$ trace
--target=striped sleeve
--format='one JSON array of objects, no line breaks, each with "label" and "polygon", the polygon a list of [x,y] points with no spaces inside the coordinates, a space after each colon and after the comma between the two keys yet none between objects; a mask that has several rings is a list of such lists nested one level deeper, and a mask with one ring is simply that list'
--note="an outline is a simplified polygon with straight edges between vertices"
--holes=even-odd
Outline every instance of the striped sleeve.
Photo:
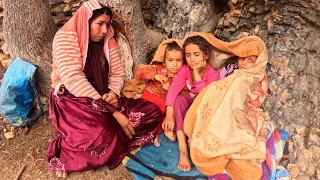
[{"label": "striped sleeve", "polygon": [[71,32],[65,32],[61,31],[63,32],[58,32],[54,39],[53,46],[53,59],[57,65],[58,72],[62,82],[68,91],[77,97],[89,97],[95,99],[99,99],[101,96],[88,81],[83,71],[83,62],[81,58],[81,54],[76,34]]},{"label": "striped sleeve", "polygon": [[114,38],[111,38],[110,40],[113,45],[109,50],[110,56],[110,69],[109,80],[109,84],[108,88],[113,91],[119,96],[123,86],[124,82],[125,73],[124,71],[124,67],[121,60],[120,59],[118,50],[118,46],[117,46]]}]

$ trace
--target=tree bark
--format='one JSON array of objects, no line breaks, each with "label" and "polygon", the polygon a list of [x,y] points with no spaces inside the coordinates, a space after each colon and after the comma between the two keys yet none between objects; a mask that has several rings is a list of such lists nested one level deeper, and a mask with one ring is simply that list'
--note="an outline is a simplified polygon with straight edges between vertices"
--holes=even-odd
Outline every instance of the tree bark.
[{"label": "tree bark", "polygon": [[144,24],[141,9],[140,1],[136,0],[102,0],[99,2],[111,8],[112,8],[115,15],[115,20],[119,25],[123,34],[125,35],[129,42],[131,46],[134,63],[134,65],[142,63],[146,63],[147,57],[149,52],[157,47],[166,36],[149,28]]},{"label": "tree bark", "polygon": [[57,28],[53,21],[48,2],[43,0],[34,0],[30,1],[20,0],[4,0],[4,21],[3,23],[4,27],[5,41],[8,46],[9,52],[12,58],[19,57],[38,66],[38,70],[36,76],[37,85],[41,94],[46,96],[49,95],[51,82],[50,78],[51,68],[51,61],[52,41]]}]

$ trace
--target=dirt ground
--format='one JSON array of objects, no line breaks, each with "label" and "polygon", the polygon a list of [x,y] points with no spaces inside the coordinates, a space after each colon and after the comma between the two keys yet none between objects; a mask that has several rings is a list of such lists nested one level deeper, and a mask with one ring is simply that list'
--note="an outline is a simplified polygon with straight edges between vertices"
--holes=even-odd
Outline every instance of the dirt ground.
[{"label": "dirt ground", "polygon": [[[49,142],[55,137],[55,131],[48,117],[48,114],[44,114],[35,125],[33,125],[28,135],[25,135],[25,129],[14,129],[15,137],[11,139],[7,140],[4,135],[4,131],[11,131],[11,126],[0,117],[0,175],[0,179],[3,180],[15,179],[21,169],[25,164],[25,169],[20,179],[23,180],[30,179],[34,180],[41,179],[51,180],[52,179],[62,179],[56,177],[52,171],[46,168],[45,163],[45,156]],[[95,180],[102,179],[119,179],[124,180],[133,179],[132,177],[122,164],[119,167],[111,171],[106,167],[102,167],[96,170],[81,172],[69,173],[67,179]]]}]

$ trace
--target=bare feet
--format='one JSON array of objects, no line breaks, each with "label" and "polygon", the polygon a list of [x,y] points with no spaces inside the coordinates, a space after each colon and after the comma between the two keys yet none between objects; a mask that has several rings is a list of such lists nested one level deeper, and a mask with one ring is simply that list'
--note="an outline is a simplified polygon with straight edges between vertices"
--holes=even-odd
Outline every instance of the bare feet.
[{"label": "bare feet", "polygon": [[166,132],[164,133],[165,135],[170,141],[175,142],[177,138],[176,135],[176,133],[172,131],[168,131],[170,132]]},{"label": "bare feet", "polygon": [[157,134],[153,142],[153,144],[157,147],[161,146],[160,145],[159,139],[158,136],[159,138],[158,134]]},{"label": "bare feet", "polygon": [[56,175],[60,178],[66,178],[67,174],[65,171],[55,171]]},{"label": "bare feet", "polygon": [[191,165],[189,157],[188,152],[182,151],[180,151],[180,157],[177,167],[178,168],[182,171],[187,172],[191,170]]}]

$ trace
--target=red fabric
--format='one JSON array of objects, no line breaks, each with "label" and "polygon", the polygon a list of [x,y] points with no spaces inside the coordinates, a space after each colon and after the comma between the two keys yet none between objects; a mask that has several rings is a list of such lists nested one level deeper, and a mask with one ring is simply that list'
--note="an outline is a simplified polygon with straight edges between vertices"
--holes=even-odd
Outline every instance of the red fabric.
[{"label": "red fabric", "polygon": [[151,80],[148,85],[146,89],[146,91],[148,91],[155,95],[160,96],[165,99],[167,95],[167,90],[163,89],[160,82],[154,79],[154,77],[156,74],[160,74],[168,78],[169,83],[171,84],[173,79],[173,76],[168,74],[167,69],[162,65],[152,65],[139,64],[136,68],[136,79],[147,80]]},{"label": "red fabric", "polygon": [[119,106],[117,110],[122,112],[129,120],[135,124],[135,135],[132,140],[127,137],[121,127],[111,113],[106,112],[109,108],[107,103],[99,105],[99,103],[94,103],[93,99],[85,97],[76,97],[66,90],[64,94],[58,97],[54,95],[52,89],[50,100],[50,117],[57,132],[57,136],[53,140],[49,146],[46,158],[47,166],[54,170],[60,170],[69,172],[74,171],[80,171],[94,169],[106,164],[111,169],[115,168],[129,152],[139,147],[152,143],[155,134],[162,118],[161,110],[154,104],[142,99],[137,100],[124,98],[119,99]]},{"label": "red fabric", "polygon": [[153,94],[146,90],[147,91],[144,91],[141,97],[141,98],[151,102],[155,104],[160,108],[163,115],[162,116],[162,120],[158,129],[157,132],[159,134],[165,131],[163,130],[162,125],[162,124],[164,120],[166,111],[165,104],[166,100],[163,98],[157,95]]}]

